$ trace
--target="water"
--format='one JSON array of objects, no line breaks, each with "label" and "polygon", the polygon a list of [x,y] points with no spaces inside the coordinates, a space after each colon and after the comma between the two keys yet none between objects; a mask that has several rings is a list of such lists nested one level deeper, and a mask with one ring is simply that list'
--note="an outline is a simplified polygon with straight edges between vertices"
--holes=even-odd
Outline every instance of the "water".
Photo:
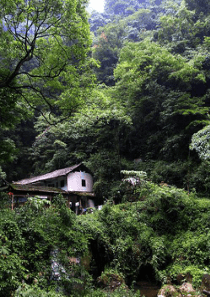
[{"label": "water", "polygon": [[140,290],[140,292],[141,296],[150,297],[156,297],[158,292],[160,288],[161,287],[156,285],[156,284],[146,281],[138,281],[136,284],[135,288],[136,290]]}]

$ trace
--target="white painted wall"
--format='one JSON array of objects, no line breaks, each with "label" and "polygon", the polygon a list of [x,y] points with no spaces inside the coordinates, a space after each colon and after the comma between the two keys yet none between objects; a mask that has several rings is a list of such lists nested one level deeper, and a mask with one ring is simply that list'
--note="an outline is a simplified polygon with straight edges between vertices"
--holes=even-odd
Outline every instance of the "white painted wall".
[{"label": "white painted wall", "polygon": [[[72,172],[68,174],[67,179],[67,190],[70,191],[88,192],[92,192],[93,190],[93,179],[90,173],[83,172],[79,171],[81,172]],[[82,186],[82,180],[85,180],[86,186]]]}]

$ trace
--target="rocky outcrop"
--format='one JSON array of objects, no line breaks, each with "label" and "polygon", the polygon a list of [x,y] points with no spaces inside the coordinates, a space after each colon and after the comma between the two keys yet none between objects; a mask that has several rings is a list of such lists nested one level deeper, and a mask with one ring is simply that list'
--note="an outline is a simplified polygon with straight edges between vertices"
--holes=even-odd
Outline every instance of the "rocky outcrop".
[{"label": "rocky outcrop", "polygon": [[194,296],[199,296],[195,290],[194,289],[191,283],[185,282],[187,283],[184,283],[180,286],[179,287],[175,287],[172,285],[166,285],[161,288],[158,293],[158,297],[180,297],[185,296],[189,297]]},{"label": "rocky outcrop", "polygon": [[169,285],[164,285],[159,291],[157,296],[160,297],[173,297],[177,296],[175,297],[179,296],[181,297],[181,296],[178,291],[177,291],[173,285],[167,284]]},{"label": "rocky outcrop", "polygon": [[100,287],[104,289],[109,291],[113,291],[118,288],[122,286],[125,288],[127,288],[126,284],[125,283],[124,278],[120,274],[113,271],[108,271],[110,272],[103,272],[101,276],[100,277],[99,276],[97,280],[99,287]]},{"label": "rocky outcrop", "polygon": [[185,295],[189,296],[196,295],[196,292],[193,288],[192,284],[190,283],[183,283],[178,289],[178,290],[181,294],[182,295],[187,296]]}]

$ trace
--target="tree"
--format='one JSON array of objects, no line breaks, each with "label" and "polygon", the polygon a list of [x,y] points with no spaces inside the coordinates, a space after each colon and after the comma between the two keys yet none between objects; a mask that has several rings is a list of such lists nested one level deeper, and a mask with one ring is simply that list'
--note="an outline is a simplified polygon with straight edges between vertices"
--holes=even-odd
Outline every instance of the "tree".
[{"label": "tree", "polygon": [[[194,59],[188,60],[180,55],[173,55],[168,49],[147,40],[137,43],[129,43],[121,50],[120,61],[115,71],[115,76],[117,83],[116,87],[118,96],[124,101],[132,118],[135,128],[135,135],[132,136],[134,153],[138,157],[148,158],[153,159],[162,158],[166,160],[185,159],[188,154],[189,142],[192,134],[199,130],[206,119],[206,114],[208,109],[205,105],[205,89],[207,86],[206,78],[208,75],[202,68],[202,63],[205,59],[205,55],[196,55]],[[202,87],[196,88],[200,83]],[[201,89],[201,93],[197,92]]]},{"label": "tree", "polygon": [[[40,112],[50,125],[62,120],[60,117],[67,117],[81,105],[88,95],[93,82],[92,67],[92,60],[89,56],[89,51],[91,42],[87,16],[85,9],[86,1],[70,0],[63,1],[59,0],[46,0],[42,1],[34,0],[13,0],[9,1],[1,1],[0,6],[0,103],[0,116],[1,120],[0,127],[0,166],[5,167],[17,154],[15,136],[11,130],[15,130],[16,125],[30,116],[35,112],[36,117]],[[56,114],[56,117],[46,117],[46,112]]]},{"label": "tree", "polygon": [[31,152],[31,157],[34,163],[34,169],[36,174],[57,169],[81,162],[87,162],[88,166],[94,174],[95,180],[95,189],[100,196],[108,197],[108,193],[113,182],[119,179],[121,166],[121,158],[124,154],[126,149],[126,140],[127,134],[131,127],[131,121],[129,116],[125,114],[125,109],[118,100],[112,101],[113,93],[106,87],[101,87],[93,91],[92,96],[80,112],[75,114],[70,121],[59,123],[56,127],[50,126],[40,117],[36,124],[36,129],[39,134],[34,143]]},{"label": "tree", "polygon": [[[20,102],[18,102],[18,93],[17,95],[13,89],[4,87],[6,88],[0,89],[0,123],[0,171],[5,170],[5,166],[12,161],[13,161],[17,153],[17,149],[16,148],[14,138],[13,140],[11,136],[13,130],[14,131],[16,126],[23,118],[28,112],[24,107],[24,105]],[[0,173],[0,185],[1,183],[1,177],[5,178],[6,176],[4,173],[2,177]],[[13,86],[16,85],[14,81]]]},{"label": "tree", "polygon": [[[71,257],[81,259],[88,254],[88,235],[83,227],[77,224],[76,216],[66,205],[66,201],[62,196],[54,197],[53,207],[46,207],[51,202],[35,197],[31,197],[24,206],[13,210],[1,207],[0,214],[0,267],[1,271],[0,276],[0,295],[7,297],[13,295],[14,291],[19,288],[16,296],[22,296],[20,292],[20,286],[27,287],[27,285],[37,284],[37,293],[39,293],[39,288],[48,291],[54,286],[65,287],[66,291],[70,292],[75,284],[85,282],[85,276],[83,264],[75,265],[69,261]],[[60,273],[60,279],[59,284],[53,277],[53,269],[58,263],[63,266],[64,274]],[[53,266],[54,254],[57,254],[56,262]],[[26,296],[32,296],[30,292],[22,295]],[[45,296],[40,293],[38,296]]]},{"label": "tree", "polygon": [[75,0],[46,0],[42,1],[34,0],[25,0],[12,1],[4,1],[0,3],[0,30],[1,34],[0,41],[1,70],[0,75],[0,88],[1,92],[9,89],[11,93],[15,94],[18,99],[13,97],[14,101],[24,99],[31,108],[36,109],[44,115],[46,109],[54,113],[58,114],[62,112],[67,115],[73,111],[84,99],[88,92],[88,88],[92,82],[91,76],[86,76],[91,67],[91,61],[86,60],[91,42],[90,38],[89,29],[85,8],[86,0],[79,1]]},{"label": "tree", "polygon": [[161,25],[158,31],[159,42],[165,44],[171,43],[172,48],[177,52],[182,53],[188,45],[188,47],[192,47],[196,44],[197,40],[193,40],[197,31],[194,24],[194,19],[195,13],[187,9],[183,1],[180,5],[172,3],[170,7],[168,14],[161,15],[159,20]]},{"label": "tree", "polygon": [[119,15],[127,16],[132,14],[136,11],[137,11],[143,8],[150,8],[160,4],[161,2],[161,0],[155,0],[157,1],[151,0],[152,1],[140,0],[131,0],[127,1],[119,0],[115,1],[111,0],[106,0],[104,10],[105,8],[105,13],[109,15],[109,17],[114,18]]},{"label": "tree", "polygon": [[138,41],[145,38],[145,35],[149,34],[146,30],[154,29],[156,25],[155,21],[153,19],[154,14],[150,10],[146,9],[141,9],[131,15],[121,19],[117,20],[113,23],[110,23],[98,29],[98,38],[94,39],[93,52],[93,57],[100,62],[100,67],[95,70],[97,77],[98,81],[104,83],[109,86],[115,85],[114,77],[113,73],[119,58],[120,51],[127,41]]},{"label": "tree", "polygon": [[207,125],[202,129],[197,132],[198,133],[193,134],[191,142],[190,147],[191,150],[195,150],[198,154],[201,159],[210,161],[210,125]]},{"label": "tree", "polygon": [[210,8],[210,4],[208,0],[185,0],[187,7],[191,10],[195,10],[196,13],[199,18],[200,13],[202,13],[206,15],[209,14]]}]

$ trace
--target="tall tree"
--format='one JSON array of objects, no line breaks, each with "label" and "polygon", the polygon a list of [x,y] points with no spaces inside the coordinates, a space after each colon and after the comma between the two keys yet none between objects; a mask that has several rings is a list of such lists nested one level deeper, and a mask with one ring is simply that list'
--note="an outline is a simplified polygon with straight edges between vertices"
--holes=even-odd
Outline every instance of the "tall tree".
[{"label": "tall tree", "polygon": [[[17,152],[14,144],[19,142],[12,132],[8,134],[8,129],[14,129],[16,124],[35,112],[36,117],[41,113],[50,124],[54,124],[63,118],[67,117],[81,105],[82,105],[92,86],[93,80],[92,69],[92,59],[89,54],[91,42],[86,10],[85,11],[86,0],[45,0],[41,1],[37,0],[9,0],[11,1],[0,1],[0,122],[0,166],[6,167],[6,165],[9,161],[13,160]],[[56,117],[45,117],[46,113],[50,114],[56,114]]]},{"label": "tall tree", "polygon": [[131,15],[121,19],[115,21],[102,27],[98,31],[98,38],[95,38],[94,42],[93,51],[93,57],[100,62],[100,67],[96,69],[96,74],[99,81],[104,83],[109,86],[113,85],[115,84],[114,77],[113,73],[119,58],[120,51],[127,41],[138,41],[145,38],[148,34],[153,35],[148,30],[155,28],[156,24],[155,20],[153,18],[154,15],[152,11],[148,9],[141,9]]},{"label": "tall tree", "polygon": [[34,0],[12,0],[10,1],[1,1],[0,6],[0,54],[1,58],[0,63],[1,68],[0,77],[0,90],[9,89],[27,102],[30,107],[37,109],[44,114],[45,109],[55,113],[63,112],[68,115],[85,97],[91,82],[91,76],[83,76],[90,68],[91,62],[86,60],[91,42],[90,38],[89,29],[85,7],[86,0],[79,1],[77,0],[46,0],[42,1]]},{"label": "tall tree", "polygon": [[197,15],[198,18],[200,14],[201,13],[207,15],[209,14],[210,10],[210,4],[208,0],[185,0],[187,7],[191,10],[195,10],[195,11]]},{"label": "tall tree", "polygon": [[55,127],[47,125],[42,116],[39,118],[36,124],[36,128],[39,134],[34,143],[31,152],[31,157],[34,163],[34,170],[36,174],[46,171],[69,166],[78,162],[87,162],[95,177],[95,188],[99,194],[106,197],[112,185],[119,177],[121,166],[122,157],[125,153],[126,148],[126,137],[131,127],[131,121],[129,116],[125,114],[125,109],[119,101],[112,99],[113,95],[108,88],[99,88],[94,90],[92,96],[80,112],[74,115],[71,120],[60,123]]},{"label": "tall tree", "polygon": [[[187,157],[189,142],[192,134],[198,130],[207,118],[206,114],[208,109],[205,105],[206,98],[205,93],[207,73],[202,70],[202,63],[205,59],[205,55],[198,55],[189,61],[185,58],[179,55],[174,55],[169,52],[167,48],[162,47],[155,43],[145,40],[144,42],[136,43],[130,43],[122,49],[119,63],[115,71],[115,76],[118,81],[117,86],[118,96],[123,99],[132,117],[136,130],[134,140],[135,153],[145,158],[161,158],[172,161],[173,160]],[[200,85],[198,89],[204,91],[198,92],[196,86]]]}]

